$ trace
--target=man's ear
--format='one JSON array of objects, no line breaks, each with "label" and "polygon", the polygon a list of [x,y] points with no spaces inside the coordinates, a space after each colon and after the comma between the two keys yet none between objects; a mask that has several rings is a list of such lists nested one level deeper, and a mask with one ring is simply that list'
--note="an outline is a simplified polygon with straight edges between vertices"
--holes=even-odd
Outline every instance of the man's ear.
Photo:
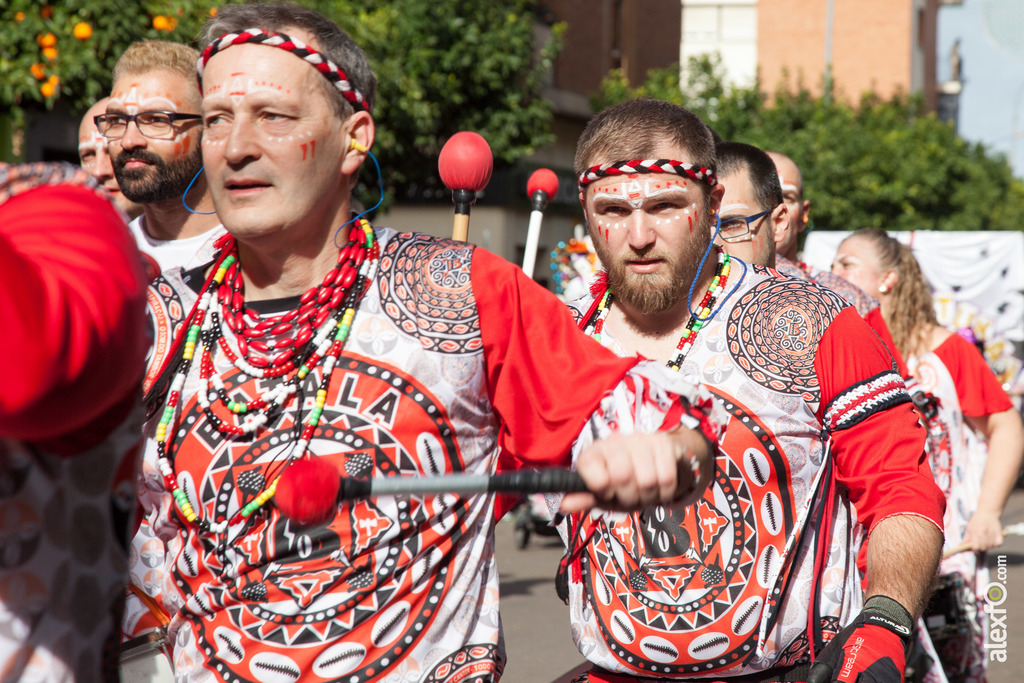
[{"label": "man's ear", "polygon": [[773,231],[773,240],[777,246],[782,241],[779,237],[784,237],[789,228],[789,224],[788,207],[784,202],[778,205],[770,214],[770,221]]},{"label": "man's ear", "polygon": [[368,112],[362,111],[355,113],[345,121],[343,135],[347,136],[347,143],[343,154],[341,170],[344,175],[354,175],[358,173],[359,168],[367,156],[367,152],[372,146],[374,140],[375,130],[374,121]]},{"label": "man's ear", "polygon": [[804,200],[802,204],[802,227],[800,228],[800,232],[804,231],[810,223],[809,214],[811,205],[810,200]]},{"label": "man's ear", "polygon": [[724,195],[724,186],[721,182],[717,182],[715,186],[710,190],[708,211],[713,215],[719,213],[721,206],[722,199]]}]

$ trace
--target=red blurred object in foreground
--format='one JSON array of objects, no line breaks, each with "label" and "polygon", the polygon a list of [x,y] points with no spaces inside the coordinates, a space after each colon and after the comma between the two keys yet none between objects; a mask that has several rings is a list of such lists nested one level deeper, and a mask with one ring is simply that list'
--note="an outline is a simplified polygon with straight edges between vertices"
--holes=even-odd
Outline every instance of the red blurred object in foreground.
[{"label": "red blurred object in foreground", "polygon": [[527,187],[527,194],[532,197],[535,192],[540,191],[544,192],[549,200],[557,193],[559,182],[556,174],[548,168],[542,168],[533,172],[528,180]]},{"label": "red blurred object in foreground", "polygon": [[335,514],[340,483],[340,476],[337,468],[315,456],[295,461],[286,468],[279,479],[274,497],[274,503],[284,516],[303,527],[320,525],[329,520]]},{"label": "red blurred object in foreground", "polygon": [[483,189],[490,180],[493,166],[493,158],[491,150],[485,139],[477,133],[469,131],[455,133],[444,145],[439,156],[438,166],[441,178],[446,187],[452,190],[469,190],[477,192]]}]

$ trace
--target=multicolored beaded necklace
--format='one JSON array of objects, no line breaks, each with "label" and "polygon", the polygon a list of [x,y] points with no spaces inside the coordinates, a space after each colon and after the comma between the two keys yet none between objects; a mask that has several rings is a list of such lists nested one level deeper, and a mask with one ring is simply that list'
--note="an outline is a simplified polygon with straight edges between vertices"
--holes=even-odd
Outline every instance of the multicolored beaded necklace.
[{"label": "multicolored beaded necklace", "polygon": [[[251,516],[273,497],[282,471],[292,462],[305,457],[324,408],[331,376],[350,331],[355,312],[368,283],[373,280],[380,253],[369,223],[363,219],[350,229],[348,242],[341,248],[336,265],[320,283],[300,296],[299,307],[284,314],[263,317],[244,306],[244,284],[235,240],[227,236],[220,245],[221,255],[212,278],[202,291],[155,435],[159,469],[183,519],[207,532],[220,533]],[[200,380],[205,384],[197,393],[197,401],[208,419],[221,433],[234,437],[252,434],[280,415],[289,399],[298,392],[300,382],[319,365],[322,370],[314,404],[292,451],[268,486],[230,518],[215,523],[201,518],[178,483],[175,471],[172,440],[180,415],[179,404],[188,373],[198,352]],[[283,381],[254,400],[233,400],[214,367],[213,356],[219,349],[240,373],[259,379],[284,377]],[[223,333],[224,325],[233,333],[238,351],[231,348]],[[228,414],[221,417],[213,407],[218,406]],[[277,342],[264,341],[264,337],[278,337]],[[280,337],[294,330],[294,336]]]},{"label": "multicolored beaded necklace", "polygon": [[[690,310],[690,316],[683,335],[676,346],[676,354],[667,364],[669,368],[678,371],[693,345],[699,331],[707,321],[711,319],[716,311],[715,306],[726,286],[731,267],[731,259],[721,246],[716,245],[717,259],[715,274],[709,287],[699,305],[696,313]],[[613,301],[613,291],[609,285],[604,291],[598,303],[596,311],[582,328],[584,332],[591,335],[595,340],[600,341],[602,331]]]}]

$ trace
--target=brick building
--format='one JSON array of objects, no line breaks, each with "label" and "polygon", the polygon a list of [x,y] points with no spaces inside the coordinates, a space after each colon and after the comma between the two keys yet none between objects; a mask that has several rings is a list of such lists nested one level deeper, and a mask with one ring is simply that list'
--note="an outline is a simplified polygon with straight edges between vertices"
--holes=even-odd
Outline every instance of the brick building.
[{"label": "brick building", "polygon": [[831,76],[837,96],[851,103],[858,101],[863,93],[870,90],[884,97],[900,92],[921,92],[931,109],[937,107],[936,64],[937,17],[940,0],[682,0],[682,53],[685,57],[698,53],[719,51],[731,82],[748,85],[758,71],[762,88],[768,92],[805,86],[813,93],[820,94],[827,75]]}]

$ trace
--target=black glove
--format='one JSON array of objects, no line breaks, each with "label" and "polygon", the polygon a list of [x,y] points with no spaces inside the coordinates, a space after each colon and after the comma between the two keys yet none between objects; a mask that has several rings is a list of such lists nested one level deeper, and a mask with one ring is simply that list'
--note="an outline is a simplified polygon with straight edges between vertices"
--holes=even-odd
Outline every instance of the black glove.
[{"label": "black glove", "polygon": [[906,609],[898,602],[886,596],[876,595],[869,598],[859,616],[835,636],[819,653],[807,679],[807,683],[902,683],[906,657],[914,638],[914,620]]}]

